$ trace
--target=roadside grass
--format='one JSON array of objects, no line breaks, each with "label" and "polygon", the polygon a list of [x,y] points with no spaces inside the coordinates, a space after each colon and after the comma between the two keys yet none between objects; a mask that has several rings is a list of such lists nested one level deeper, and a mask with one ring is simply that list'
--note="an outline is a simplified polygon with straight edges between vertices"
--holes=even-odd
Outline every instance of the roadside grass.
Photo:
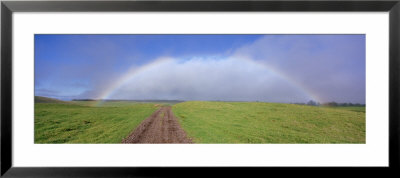
[{"label": "roadside grass", "polygon": [[324,107],[327,108],[336,109],[345,110],[357,112],[360,112],[365,113],[366,111],[366,107],[360,106],[338,106],[336,107]]},{"label": "roadside grass", "polygon": [[35,103],[34,134],[34,142],[37,143],[120,143],[122,139],[129,135],[130,132],[137,127],[140,123],[154,112],[159,106],[152,103],[139,103],[127,105],[114,103],[113,107],[90,107],[80,103],[81,105],[75,104],[53,103]]},{"label": "roadside grass", "polygon": [[103,107],[118,107],[131,106],[139,104],[143,104],[142,103],[131,101],[111,101],[103,102],[99,105],[98,106],[99,101],[71,101],[71,103],[83,106]]},{"label": "roadside grass", "polygon": [[35,103],[54,103],[65,104],[69,104],[70,102],[60,100],[52,98],[45,97],[39,96],[35,96],[34,99]]},{"label": "roadside grass", "polygon": [[272,103],[250,102],[217,102],[195,101],[190,101],[177,104],[173,106],[173,112],[178,118],[179,122],[188,135],[193,139],[195,143],[365,143],[365,107],[321,107],[301,105]]}]

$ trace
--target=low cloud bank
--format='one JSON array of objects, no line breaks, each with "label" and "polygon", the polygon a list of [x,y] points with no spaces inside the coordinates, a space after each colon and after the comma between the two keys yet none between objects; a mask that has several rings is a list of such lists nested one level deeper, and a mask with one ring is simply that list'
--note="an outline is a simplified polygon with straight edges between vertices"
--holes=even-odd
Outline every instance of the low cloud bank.
[{"label": "low cloud bank", "polygon": [[213,58],[194,58],[189,60],[171,59],[160,62],[155,65],[151,65],[131,76],[127,82],[116,90],[108,97],[114,99],[168,99],[191,100],[213,100],[236,101],[256,101],[279,102],[304,102],[312,98],[300,88],[273,72],[263,65],[251,61],[238,58],[227,58],[223,59]]},{"label": "low cloud bank", "polygon": [[[306,102],[312,99],[322,103],[334,101],[339,102],[365,103],[365,35],[266,35],[251,43],[226,51],[222,51],[215,56],[222,55],[229,57],[218,57],[207,55],[188,59],[181,56],[171,56],[170,60],[153,61],[154,65],[147,66],[139,70],[120,86],[114,83],[129,73],[128,68],[134,65],[139,68],[143,67],[138,57],[121,60],[118,55],[98,55],[78,63],[68,63],[55,67],[45,66],[52,63],[36,64],[47,70],[35,70],[35,94],[65,99],[161,99],[184,100],[214,100],[237,101],[298,102]],[[107,93],[110,89],[114,92]]]}]

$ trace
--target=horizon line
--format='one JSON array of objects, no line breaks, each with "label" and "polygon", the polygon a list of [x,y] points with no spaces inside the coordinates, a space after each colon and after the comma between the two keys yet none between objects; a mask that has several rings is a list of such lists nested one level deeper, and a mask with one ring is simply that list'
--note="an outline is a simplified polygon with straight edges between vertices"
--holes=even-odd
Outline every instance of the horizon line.
[{"label": "horizon line", "polygon": [[[321,105],[324,104],[332,103],[343,104],[347,103],[356,104],[366,105],[365,103],[353,102],[338,102],[334,101],[324,102],[318,102],[314,100],[310,100],[303,102],[275,102],[259,100],[206,100],[196,99],[192,100],[172,99],[92,99],[88,98],[76,99],[71,99],[65,100],[67,99],[63,99],[53,98],[55,99],[66,101],[179,101],[183,102],[190,101],[210,101],[229,102],[258,102],[273,103],[277,103],[296,104],[306,104],[311,101]],[[43,97],[52,98],[54,97],[40,96],[39,96],[37,97]],[[37,95],[35,95],[36,98]]]}]

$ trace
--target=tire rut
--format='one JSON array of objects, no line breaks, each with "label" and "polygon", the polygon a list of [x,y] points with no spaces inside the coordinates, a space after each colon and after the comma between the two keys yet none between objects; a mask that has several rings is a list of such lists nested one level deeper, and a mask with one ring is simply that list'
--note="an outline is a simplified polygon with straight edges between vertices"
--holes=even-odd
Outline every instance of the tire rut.
[{"label": "tire rut", "polygon": [[133,131],[129,135],[129,136],[122,140],[122,143],[192,143],[192,140],[188,138],[185,132],[181,127],[178,122],[171,109],[171,106],[163,106],[146,119]]}]

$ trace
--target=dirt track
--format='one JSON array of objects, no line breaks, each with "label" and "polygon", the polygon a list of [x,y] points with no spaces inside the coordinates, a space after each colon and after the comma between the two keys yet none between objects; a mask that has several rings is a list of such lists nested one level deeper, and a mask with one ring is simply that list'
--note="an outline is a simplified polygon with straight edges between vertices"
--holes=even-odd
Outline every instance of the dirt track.
[{"label": "dirt track", "polygon": [[121,143],[193,143],[187,136],[184,130],[180,126],[177,120],[172,111],[170,106],[163,106],[152,114],[152,115],[145,120],[126,138]]}]

